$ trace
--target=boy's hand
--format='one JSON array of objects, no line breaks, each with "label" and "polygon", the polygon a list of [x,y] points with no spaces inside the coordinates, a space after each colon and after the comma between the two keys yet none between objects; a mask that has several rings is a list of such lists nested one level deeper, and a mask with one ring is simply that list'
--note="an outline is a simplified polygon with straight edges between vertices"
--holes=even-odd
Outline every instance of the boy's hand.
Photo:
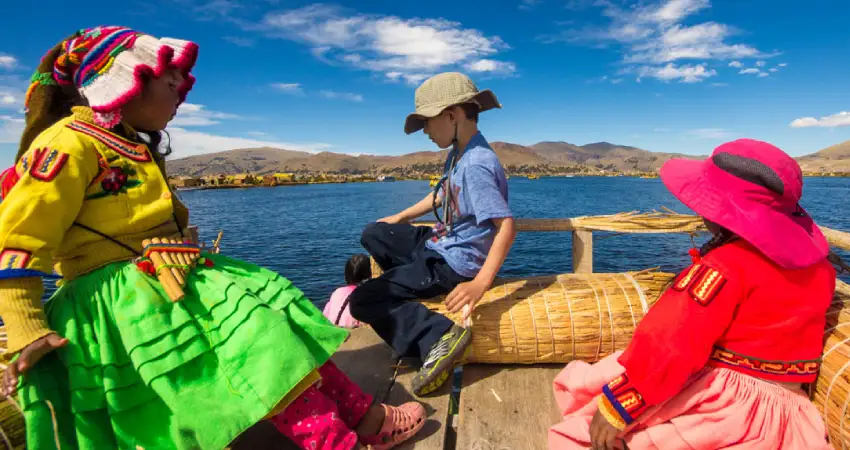
[{"label": "boy's hand", "polygon": [[474,279],[471,281],[459,284],[449,293],[444,302],[450,312],[454,313],[462,309],[464,305],[470,305],[464,314],[463,321],[466,321],[471,314],[476,304],[480,301],[489,286],[482,282]]}]

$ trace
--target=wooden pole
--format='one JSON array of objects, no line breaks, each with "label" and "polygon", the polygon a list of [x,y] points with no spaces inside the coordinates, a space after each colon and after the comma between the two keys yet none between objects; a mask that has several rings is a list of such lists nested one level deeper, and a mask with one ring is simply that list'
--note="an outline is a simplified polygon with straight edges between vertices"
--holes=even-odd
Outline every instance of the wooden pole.
[{"label": "wooden pole", "polygon": [[577,230],[572,232],[573,241],[572,246],[573,273],[593,273],[593,239],[591,231]]}]

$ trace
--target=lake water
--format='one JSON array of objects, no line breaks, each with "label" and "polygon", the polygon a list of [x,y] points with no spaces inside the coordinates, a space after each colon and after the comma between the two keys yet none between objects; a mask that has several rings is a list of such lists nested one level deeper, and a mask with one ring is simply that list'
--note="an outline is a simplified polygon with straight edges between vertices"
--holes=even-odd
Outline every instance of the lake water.
[{"label": "lake water", "polygon": [[[225,231],[221,246],[222,254],[252,262],[280,273],[288,278],[318,305],[323,305],[332,291],[343,284],[344,264],[352,254],[363,251],[359,244],[360,232],[367,223],[397,212],[423,198],[430,190],[427,181],[404,181],[387,183],[337,184],[225,190],[185,191],[179,194],[191,210],[191,222],[200,227],[201,239],[211,243],[220,229]],[[666,207],[678,212],[691,213],[672,196],[658,179],[577,177],[573,178],[509,179],[509,204],[517,218],[558,218],[608,214],[635,210],[648,211]],[[690,237],[672,234],[611,236],[606,233],[594,233],[594,272],[616,272],[660,266],[662,270],[676,272],[689,263]],[[548,233],[520,233],[501,272],[501,276],[523,276],[571,272],[571,235],[567,232]],[[850,232],[850,179],[828,178],[807,178],[802,203],[819,224]]]}]

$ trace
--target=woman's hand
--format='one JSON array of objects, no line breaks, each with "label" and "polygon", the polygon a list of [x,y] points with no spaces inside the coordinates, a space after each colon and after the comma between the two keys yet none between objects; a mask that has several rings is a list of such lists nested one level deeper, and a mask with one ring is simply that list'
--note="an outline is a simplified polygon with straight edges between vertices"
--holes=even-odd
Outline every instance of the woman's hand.
[{"label": "woman's hand", "polygon": [[33,342],[23,349],[17,359],[9,365],[2,378],[2,394],[8,397],[15,394],[17,390],[18,379],[19,375],[24,374],[37,363],[40,359],[53,350],[63,347],[69,343],[68,339],[63,338],[55,333],[51,333]]},{"label": "woman's hand", "polygon": [[607,419],[598,410],[593,417],[590,425],[591,447],[594,450],[622,450],[626,448],[623,441],[619,436],[621,431],[609,423]]}]

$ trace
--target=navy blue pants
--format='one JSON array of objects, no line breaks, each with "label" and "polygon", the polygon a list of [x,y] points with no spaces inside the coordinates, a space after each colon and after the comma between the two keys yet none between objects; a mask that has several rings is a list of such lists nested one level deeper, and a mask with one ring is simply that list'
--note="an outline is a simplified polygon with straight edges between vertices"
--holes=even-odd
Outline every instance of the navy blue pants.
[{"label": "navy blue pants", "polygon": [[350,295],[350,311],[354,318],[368,324],[401,356],[425,358],[432,345],[453,326],[453,322],[444,316],[433,312],[416,300],[429,298],[449,293],[457,284],[470,280],[454,272],[441,255],[425,246],[432,235],[431,228],[402,224],[371,223],[364,230],[361,237],[361,244],[383,270],[383,274],[360,285]]}]

